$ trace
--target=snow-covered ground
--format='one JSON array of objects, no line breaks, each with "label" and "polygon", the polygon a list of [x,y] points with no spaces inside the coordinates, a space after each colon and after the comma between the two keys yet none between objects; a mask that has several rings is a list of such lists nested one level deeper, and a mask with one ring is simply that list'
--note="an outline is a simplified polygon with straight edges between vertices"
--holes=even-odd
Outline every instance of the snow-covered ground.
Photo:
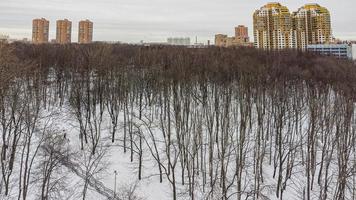
[{"label": "snow-covered ground", "polygon": [[[110,104],[86,104],[84,96],[78,110],[73,97],[65,99],[62,105],[57,102],[48,103],[46,107],[41,104],[38,114],[38,119],[30,118],[35,125],[34,132],[25,129],[16,150],[15,164],[11,174],[9,194],[0,193],[1,199],[17,199],[24,180],[24,168],[29,179],[27,199],[38,199],[43,177],[43,168],[52,160],[45,162],[49,155],[39,156],[51,151],[56,164],[49,180],[51,186],[50,193],[54,199],[82,199],[85,193],[87,200],[110,199],[144,199],[149,200],[182,199],[266,199],[276,200],[280,199],[295,200],[304,199],[309,194],[311,199],[340,199],[340,195],[347,199],[355,198],[355,174],[354,117],[348,117],[342,109],[344,102],[333,95],[324,97],[332,102],[314,108],[305,98],[296,103],[295,96],[286,95],[281,103],[274,96],[265,97],[265,104],[259,104],[260,99],[236,96],[230,100],[227,91],[217,94],[221,99],[209,92],[207,103],[203,104],[201,91],[191,94],[182,93],[172,94],[163,102],[157,96],[154,102],[147,100],[121,101],[117,111],[117,125],[114,142],[112,140],[113,121],[109,113]],[[344,193],[339,194],[342,166],[347,174]],[[50,151],[46,150],[46,137],[56,142],[48,147]],[[84,129],[87,136],[87,142],[79,137]],[[26,171],[29,163],[33,163],[32,171]],[[27,151],[30,162],[23,162]],[[34,110],[29,110],[30,116],[36,116]],[[24,122],[23,126],[27,128],[28,124]],[[28,149],[20,146],[29,145]],[[297,95],[290,91],[289,95]],[[163,180],[160,184],[160,174]],[[33,133],[31,138],[28,133]]]}]

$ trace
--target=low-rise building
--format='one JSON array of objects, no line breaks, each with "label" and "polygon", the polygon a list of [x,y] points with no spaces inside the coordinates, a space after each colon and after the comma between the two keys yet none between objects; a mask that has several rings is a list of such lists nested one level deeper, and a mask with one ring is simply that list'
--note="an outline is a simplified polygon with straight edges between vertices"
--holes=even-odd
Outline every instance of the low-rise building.
[{"label": "low-rise building", "polygon": [[215,46],[221,47],[225,47],[242,46],[247,46],[252,47],[253,45],[253,43],[249,42],[244,39],[237,37],[229,37],[226,35],[222,34],[219,34],[215,35]]},{"label": "low-rise building", "polygon": [[27,38],[18,39],[14,38],[12,38],[7,40],[9,41],[7,42],[12,43],[16,42],[19,43],[30,43],[30,40]]},{"label": "low-rise building", "polygon": [[352,58],[354,60],[356,60],[356,44],[351,44]]},{"label": "low-rise building", "polygon": [[238,25],[240,26],[235,27],[235,36],[231,37],[227,37],[229,36],[224,34],[219,34],[215,35],[215,46],[222,47],[242,46],[253,46],[253,43],[249,42],[248,29],[248,28],[242,25]]},{"label": "low-rise building", "polygon": [[190,38],[188,37],[183,38],[181,37],[175,37],[173,38],[167,38],[167,44],[171,45],[175,45],[186,46],[190,45]]},{"label": "low-rise building", "polygon": [[322,55],[334,56],[339,58],[348,59],[353,59],[353,49],[355,49],[356,47],[350,44],[314,44],[310,45],[307,45],[307,50],[313,52],[315,52]]}]

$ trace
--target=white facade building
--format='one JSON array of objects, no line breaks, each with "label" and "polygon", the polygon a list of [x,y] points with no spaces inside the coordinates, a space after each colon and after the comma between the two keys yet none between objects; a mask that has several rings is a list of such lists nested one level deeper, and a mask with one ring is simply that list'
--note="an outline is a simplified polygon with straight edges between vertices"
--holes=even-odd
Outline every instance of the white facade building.
[{"label": "white facade building", "polygon": [[186,46],[190,45],[190,38],[188,37],[184,38],[176,37],[174,38],[168,38],[167,40],[167,44],[172,45],[177,45]]},{"label": "white facade building", "polygon": [[356,44],[352,44],[351,47],[352,55],[352,59],[355,60],[356,60]]},{"label": "white facade building", "polygon": [[[356,48],[356,46],[351,45],[347,44],[314,44],[312,45],[307,45],[307,51],[315,52],[322,55],[334,56],[340,58],[349,59],[353,59],[353,54],[355,54],[355,51],[352,50]],[[354,59],[356,58],[355,56]]]}]

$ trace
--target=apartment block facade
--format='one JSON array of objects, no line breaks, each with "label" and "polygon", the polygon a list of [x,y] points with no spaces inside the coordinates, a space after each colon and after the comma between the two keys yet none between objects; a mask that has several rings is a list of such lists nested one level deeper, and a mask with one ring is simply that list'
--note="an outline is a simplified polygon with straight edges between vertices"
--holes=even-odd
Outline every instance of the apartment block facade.
[{"label": "apartment block facade", "polygon": [[66,44],[71,43],[71,36],[72,26],[72,22],[67,19],[63,19],[65,20],[57,20],[56,38],[56,42],[60,44]]},{"label": "apartment block facade", "polygon": [[291,43],[292,36],[291,38],[292,21],[290,13],[287,7],[283,6],[279,3],[269,3],[260,9],[256,11],[253,16],[254,32],[254,46],[258,48],[269,49],[281,49],[293,46]]},{"label": "apartment block facade", "polygon": [[223,47],[242,46],[252,46],[252,43],[249,42],[248,29],[246,26],[240,25],[236,27],[235,28],[235,36],[231,37],[230,37],[227,35],[223,34],[219,34],[215,35],[215,46]]},{"label": "apartment block facade", "polygon": [[35,44],[39,44],[46,43],[48,42],[49,34],[49,21],[44,18],[40,18],[42,19],[34,19],[32,22],[32,42]]},{"label": "apartment block facade", "polygon": [[294,28],[293,32],[295,40],[295,47],[299,49],[304,49],[310,44],[319,44],[330,43],[332,39],[331,25],[330,14],[326,8],[321,6],[317,4],[307,4],[300,8],[295,12],[292,15],[293,20]]},{"label": "apartment block facade", "polygon": [[280,49],[289,48],[306,49],[307,45],[312,44],[322,44],[331,42],[332,37],[330,15],[329,11],[325,8],[317,4],[307,4],[299,9],[297,12],[290,13],[288,8],[278,3],[269,3],[253,13],[254,37],[254,45],[256,48],[271,49]]},{"label": "apartment block facade", "polygon": [[91,43],[93,39],[93,22],[92,22],[89,20],[84,20],[79,22],[78,35],[78,43],[83,44]]},{"label": "apartment block facade", "polygon": [[306,51],[314,52],[319,54],[328,56],[332,56],[345,59],[353,59],[353,45],[349,44],[314,44],[312,45],[307,45],[306,49],[308,50]]},{"label": "apartment block facade", "polygon": [[237,25],[239,26],[235,27],[235,38],[240,41],[243,42],[249,42],[248,27],[247,27],[243,25]]}]

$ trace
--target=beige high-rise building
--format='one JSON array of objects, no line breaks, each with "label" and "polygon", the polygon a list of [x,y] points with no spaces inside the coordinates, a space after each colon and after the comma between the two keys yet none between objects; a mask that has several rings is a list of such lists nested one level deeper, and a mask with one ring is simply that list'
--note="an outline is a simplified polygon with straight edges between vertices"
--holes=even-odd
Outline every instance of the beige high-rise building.
[{"label": "beige high-rise building", "polygon": [[285,6],[283,6],[279,3],[268,3],[268,4],[255,11],[253,16],[254,32],[254,43],[255,47],[259,48],[268,49],[281,49],[290,47],[294,46],[292,38],[292,22],[291,15],[288,8]]},{"label": "beige high-rise building", "polygon": [[48,42],[49,34],[49,21],[44,18],[40,18],[42,19],[34,19],[32,23],[32,42],[35,44],[47,43]]},{"label": "beige high-rise building", "polygon": [[89,43],[93,42],[92,41],[93,35],[93,22],[87,19],[88,20],[81,21],[79,22],[78,37],[78,42],[82,44]]},{"label": "beige high-rise building", "polygon": [[56,42],[62,44],[66,44],[71,43],[71,38],[72,22],[66,19],[62,20],[57,20],[56,38]]},{"label": "beige high-rise building", "polygon": [[332,36],[330,15],[329,11],[324,7],[319,6],[321,5],[315,4],[307,4],[300,8],[295,13],[294,11],[292,15],[294,27],[293,31],[295,43],[295,47],[299,49],[306,49],[307,45],[312,44],[319,44],[330,43],[332,40]]},{"label": "beige high-rise building", "polygon": [[283,6],[279,3],[269,3],[255,12],[253,16],[254,28],[254,44],[256,48],[272,49],[295,48],[305,50],[307,45],[316,44],[323,44],[332,42],[332,35],[330,15],[329,11],[325,8],[317,4],[307,4],[291,14],[287,7]]}]

